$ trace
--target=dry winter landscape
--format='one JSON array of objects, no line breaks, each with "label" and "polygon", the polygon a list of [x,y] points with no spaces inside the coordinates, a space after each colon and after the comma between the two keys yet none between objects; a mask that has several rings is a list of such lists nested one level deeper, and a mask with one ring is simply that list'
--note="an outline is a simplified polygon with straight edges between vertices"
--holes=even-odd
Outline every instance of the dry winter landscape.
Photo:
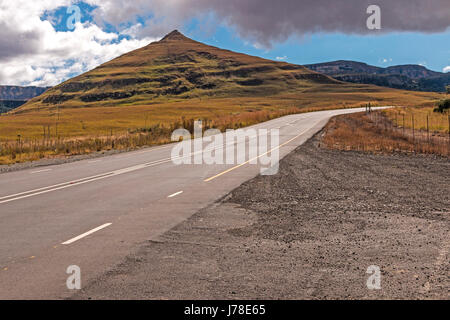
[{"label": "dry winter landscape", "polygon": [[[120,0],[0,0],[0,269],[0,300],[64,300],[68,309],[89,314],[85,306],[102,306],[111,313],[141,308],[175,318],[278,319],[285,312],[298,315],[309,306],[314,314],[360,304],[373,311],[385,310],[373,300],[449,300],[450,278],[450,6],[449,0],[315,0],[245,0],[124,1]],[[125,303],[98,305],[98,300],[129,300]],[[423,304],[407,304],[410,312]]]}]

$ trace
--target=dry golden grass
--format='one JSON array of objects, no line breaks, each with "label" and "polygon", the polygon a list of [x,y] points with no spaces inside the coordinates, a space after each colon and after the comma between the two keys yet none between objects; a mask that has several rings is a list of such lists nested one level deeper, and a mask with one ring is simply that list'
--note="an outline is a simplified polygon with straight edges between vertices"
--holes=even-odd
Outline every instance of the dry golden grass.
[{"label": "dry golden grass", "polygon": [[293,107],[312,111],[317,110],[357,107],[370,102],[374,105],[432,105],[440,98],[441,94],[431,93],[409,92],[376,87],[372,92],[358,92],[353,85],[330,89],[327,85],[294,94],[289,94],[266,97],[260,97],[181,99],[176,101],[155,103],[143,105],[78,108],[59,108],[55,106],[29,110],[19,110],[20,112],[0,115],[0,141],[14,141],[19,134],[25,139],[42,139],[44,135],[44,126],[47,133],[49,128],[51,137],[71,138],[96,136],[108,134],[119,134],[142,127],[160,124],[169,124],[183,117],[190,119],[200,118],[217,119],[238,115],[244,117],[258,111],[278,112]]},{"label": "dry golden grass", "polygon": [[[174,32],[170,37],[124,55],[50,89],[21,107],[5,115],[0,115],[0,164],[32,160],[43,157],[76,154],[112,148],[130,148],[167,142],[169,129],[180,123],[180,119],[205,119],[218,129],[243,127],[291,113],[331,109],[358,107],[369,102],[374,105],[431,106],[443,96],[437,93],[403,91],[367,85],[344,83],[314,72],[302,66],[268,60],[204,45]],[[152,127],[157,131],[148,131]]]},{"label": "dry golden grass", "polygon": [[386,115],[395,125],[411,129],[413,128],[417,130],[428,130],[431,132],[449,133],[449,112],[439,113],[441,112],[435,112],[433,107],[420,108],[412,107],[407,108],[398,108],[390,109],[383,111]]},{"label": "dry golden grass", "polygon": [[395,152],[416,153],[435,154],[443,156],[450,156],[450,140],[446,137],[439,137],[429,140],[426,135],[417,135],[414,137],[408,133],[404,134],[402,130],[392,126],[392,122],[380,112],[370,115],[362,113],[340,116],[333,118],[325,128],[325,135],[322,141],[328,148],[348,151],[353,150],[374,153],[390,153]]},{"label": "dry golden grass", "polygon": [[[70,138],[52,137],[50,127],[47,128],[43,127],[45,134],[40,138],[28,139],[18,135],[15,141],[10,140],[0,143],[0,164],[9,164],[27,161],[32,161],[44,158],[85,154],[90,152],[110,150],[129,150],[144,146],[158,145],[171,142],[170,138],[173,131],[179,128],[185,128],[193,132],[193,123],[198,117],[187,119],[184,116],[176,121],[153,125],[146,119],[142,126],[130,129],[124,133],[115,133],[111,130],[106,132],[102,135],[88,136],[82,136],[75,138]],[[292,107],[276,111],[271,110],[267,110],[248,112],[241,114],[233,114],[226,117],[221,117],[210,119],[204,117],[200,118],[204,121],[204,130],[215,128],[225,131],[227,129],[236,129],[290,114],[312,111],[308,109],[301,109]]]},{"label": "dry golden grass", "polygon": [[[375,92],[351,94],[341,87],[342,92],[331,91],[325,86],[321,92],[314,90],[306,91],[300,94],[281,95],[263,98],[257,97],[210,99],[191,99],[148,105],[109,107],[67,108],[41,108],[0,116],[0,164],[9,164],[19,162],[32,161],[43,158],[72,155],[112,149],[131,149],[142,146],[155,145],[169,142],[170,130],[183,118],[188,120],[201,119],[209,121],[211,126],[223,130],[227,128],[240,128],[288,114],[331,109],[359,107],[369,102],[373,105],[411,104],[430,105],[439,98],[439,94],[409,92],[380,88],[376,88]],[[158,133],[145,130],[149,128],[162,128]]]}]

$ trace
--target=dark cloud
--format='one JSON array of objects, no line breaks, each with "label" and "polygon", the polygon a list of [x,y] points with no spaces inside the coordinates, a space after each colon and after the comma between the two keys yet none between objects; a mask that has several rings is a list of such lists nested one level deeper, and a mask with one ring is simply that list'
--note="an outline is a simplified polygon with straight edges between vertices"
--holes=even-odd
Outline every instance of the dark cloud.
[{"label": "dark cloud", "polygon": [[367,29],[366,22],[369,16],[366,12],[368,6],[374,4],[381,7],[382,32],[402,31],[441,32],[446,30],[450,25],[450,0],[280,0],[276,1],[250,0],[192,0],[182,2],[185,7],[189,3],[195,3],[197,8],[207,7],[214,11],[218,17],[225,19],[229,24],[236,26],[243,35],[253,37],[264,42],[272,40],[282,40],[293,34],[301,34],[317,32],[337,32],[363,34],[374,32]]},{"label": "dark cloud", "polygon": [[366,22],[369,15],[365,12],[370,4],[381,6],[382,22],[382,30],[376,32],[410,31],[423,32],[443,32],[450,26],[450,0],[266,0],[151,0],[136,0],[132,2],[134,9],[124,10],[122,1],[116,0],[104,0],[112,5],[104,8],[102,12],[104,20],[124,21],[130,17],[127,13],[134,14],[136,8],[153,12],[158,21],[150,28],[146,28],[147,35],[156,30],[169,30],[180,26],[187,20],[193,17],[202,16],[212,11],[219,20],[237,28],[242,36],[253,38],[262,43],[267,43],[273,40],[283,40],[294,34],[300,35],[317,32],[338,32],[356,34],[365,34],[374,32],[367,29]]},{"label": "dark cloud", "polygon": [[[135,34],[139,38],[160,36],[176,28],[181,28],[186,22],[195,17],[207,22],[200,26],[210,31],[212,24],[225,23],[234,27],[241,36],[267,46],[274,41],[282,41],[293,35],[303,35],[318,32],[338,32],[350,34],[373,34],[400,31],[409,31],[431,33],[445,31],[450,25],[450,0],[136,0],[127,2],[122,0],[83,0],[97,6],[94,15],[97,21],[104,21],[118,26],[127,25],[138,17],[154,17],[147,20],[146,26]],[[0,24],[0,62],[17,56],[38,53],[41,46],[42,35],[37,31],[21,32],[3,20]],[[369,16],[366,12],[368,6],[374,4],[380,6],[382,31],[367,30],[366,21]],[[213,12],[214,20],[204,18],[210,17]]]},{"label": "dark cloud", "polygon": [[40,33],[35,31],[22,32],[10,27],[4,23],[0,21],[0,63],[16,57],[23,55],[36,53],[39,50],[41,37]]}]

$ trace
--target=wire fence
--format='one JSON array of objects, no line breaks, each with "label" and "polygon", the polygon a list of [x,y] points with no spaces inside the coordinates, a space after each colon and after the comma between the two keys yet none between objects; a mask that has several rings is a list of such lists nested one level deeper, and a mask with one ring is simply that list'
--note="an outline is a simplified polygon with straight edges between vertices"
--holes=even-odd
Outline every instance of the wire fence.
[{"label": "wire fence", "polygon": [[[397,136],[401,136],[413,144],[414,152],[421,152],[434,150],[438,150],[440,155],[450,155],[450,113],[447,114],[446,129],[442,131],[443,127],[442,115],[435,116],[428,114],[422,115],[413,113],[409,113],[399,110],[398,112],[390,113],[388,117],[384,111],[373,111],[369,108],[366,113],[375,126],[383,131],[393,133]],[[441,130],[438,131],[431,128],[439,127]],[[435,124],[438,120],[439,124]]]}]

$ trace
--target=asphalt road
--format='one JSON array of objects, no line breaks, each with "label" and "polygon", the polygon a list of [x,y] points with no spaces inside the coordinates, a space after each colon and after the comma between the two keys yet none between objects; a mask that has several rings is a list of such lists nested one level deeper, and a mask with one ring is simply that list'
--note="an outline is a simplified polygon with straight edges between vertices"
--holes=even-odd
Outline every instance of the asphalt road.
[{"label": "asphalt road", "polygon": [[[66,281],[69,276],[66,271],[70,265],[80,266],[82,286],[110,269],[137,248],[137,244],[156,238],[188,218],[196,212],[224,196],[237,187],[260,173],[260,166],[252,164],[236,165],[176,165],[170,160],[173,144],[95,159],[0,174],[0,299],[60,299],[69,297],[75,292],[66,288]],[[257,129],[280,129],[280,159],[306,141],[323,127],[331,117],[340,114],[364,111],[363,109],[350,109],[292,115],[259,124],[251,127]]]}]

